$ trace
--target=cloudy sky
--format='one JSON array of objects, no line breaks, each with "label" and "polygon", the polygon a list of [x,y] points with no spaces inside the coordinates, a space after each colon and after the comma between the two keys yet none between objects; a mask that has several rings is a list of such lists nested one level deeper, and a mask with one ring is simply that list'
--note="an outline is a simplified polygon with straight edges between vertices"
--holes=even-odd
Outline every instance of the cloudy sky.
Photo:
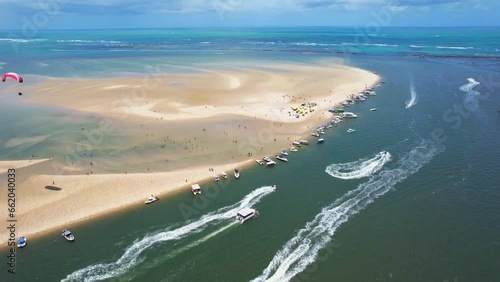
[{"label": "cloudy sky", "polygon": [[30,25],[40,29],[79,29],[114,28],[182,27],[281,26],[364,26],[371,21],[376,21],[385,26],[500,26],[500,18],[497,13],[500,9],[500,0],[162,0],[148,1],[142,0],[0,0],[0,29],[10,29],[21,30]]}]

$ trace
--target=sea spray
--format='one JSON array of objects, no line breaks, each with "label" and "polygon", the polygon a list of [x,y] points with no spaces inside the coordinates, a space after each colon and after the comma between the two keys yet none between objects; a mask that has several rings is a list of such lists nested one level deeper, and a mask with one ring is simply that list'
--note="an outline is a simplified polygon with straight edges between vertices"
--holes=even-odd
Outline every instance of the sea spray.
[{"label": "sea spray", "polygon": [[339,226],[348,221],[351,216],[358,213],[374,200],[388,192],[397,184],[416,172],[436,155],[442,151],[442,147],[431,140],[421,140],[418,145],[413,148],[399,159],[395,169],[385,169],[373,176],[366,182],[361,184],[355,189],[347,193],[330,205],[326,207],[291,239],[276,254],[262,274],[252,281],[289,281],[296,275],[304,271],[307,266],[315,262],[319,251],[325,247],[332,239]]},{"label": "sea spray", "polygon": [[345,179],[357,179],[370,176],[382,169],[385,163],[389,162],[391,160],[391,156],[389,152],[381,152],[376,154],[373,158],[369,159],[362,159],[354,162],[337,164],[333,164],[329,166],[324,171],[336,178]]},{"label": "sea spray", "polygon": [[127,247],[123,255],[117,261],[109,263],[101,263],[89,266],[69,274],[63,281],[97,281],[116,277],[125,273],[138,264],[144,259],[138,258],[142,252],[148,249],[155,244],[170,241],[182,239],[190,235],[202,232],[207,226],[219,223],[235,216],[238,210],[245,207],[250,207],[258,203],[264,197],[275,191],[275,187],[271,186],[264,186],[253,191],[247,195],[240,201],[235,204],[221,208],[214,212],[204,215],[199,219],[183,226],[172,230],[164,230],[154,234],[148,235]]}]

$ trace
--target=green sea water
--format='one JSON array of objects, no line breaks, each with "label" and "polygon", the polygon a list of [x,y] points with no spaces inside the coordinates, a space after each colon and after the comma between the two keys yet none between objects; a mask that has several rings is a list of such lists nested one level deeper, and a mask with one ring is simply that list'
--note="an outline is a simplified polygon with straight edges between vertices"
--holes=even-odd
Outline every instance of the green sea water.
[{"label": "green sea water", "polygon": [[[183,192],[149,206],[136,206],[112,216],[70,227],[78,239],[73,243],[64,242],[59,232],[29,241],[28,247],[17,251],[17,274],[8,274],[5,264],[0,275],[0,281],[247,281],[254,280],[311,281],[496,281],[499,275],[500,249],[498,242],[500,190],[498,171],[500,127],[499,70],[495,59],[422,58],[379,54],[338,56],[346,64],[377,72],[386,83],[375,89],[378,94],[349,107],[358,116],[326,131],[324,144],[311,143],[288,156],[289,161],[270,168],[256,165],[241,171],[241,177],[203,184],[203,197],[193,197],[188,188]],[[17,113],[31,111],[53,121],[66,114],[59,109],[45,109],[17,104],[14,98],[6,98],[1,117],[8,115],[10,122],[1,122],[6,142],[18,133],[15,128],[44,131],[43,124]],[[332,54],[312,53],[272,53],[245,50],[232,53],[234,57],[248,58],[249,54],[260,60],[316,62],[332,58]],[[235,224],[234,210],[246,205],[259,209],[260,217],[244,224]],[[31,148],[4,147],[1,152],[10,158],[26,155]],[[387,151],[391,157],[381,157],[381,151]],[[96,117],[89,117],[87,123],[92,124]],[[354,128],[356,132],[349,134],[347,128]]]}]

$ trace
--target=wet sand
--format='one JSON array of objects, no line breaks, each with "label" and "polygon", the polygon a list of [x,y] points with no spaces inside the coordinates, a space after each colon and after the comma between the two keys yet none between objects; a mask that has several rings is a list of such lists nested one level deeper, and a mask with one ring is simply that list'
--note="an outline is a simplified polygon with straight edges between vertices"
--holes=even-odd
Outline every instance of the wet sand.
[{"label": "wet sand", "polygon": [[[368,71],[341,66],[269,65],[273,71],[242,67],[240,71],[215,70],[200,70],[196,73],[161,75],[130,78],[78,79],[49,78],[40,84],[26,87],[25,93],[37,93],[24,97],[24,102],[62,107],[92,116],[96,121],[92,126],[67,133],[69,140],[82,139],[77,144],[86,144],[83,149],[68,152],[64,145],[49,161],[23,168],[17,182],[19,202],[17,213],[19,225],[18,234],[25,236],[39,235],[56,228],[69,227],[74,223],[103,215],[131,205],[140,205],[151,194],[163,196],[183,189],[190,194],[190,184],[213,178],[213,174],[225,171],[231,175],[233,167],[242,167],[254,163],[254,159],[277,153],[281,149],[288,149],[293,141],[307,137],[314,127],[332,119],[327,111],[347,98],[377,83],[378,76]],[[291,107],[309,102],[318,104],[313,111],[297,118],[291,112]],[[7,161],[0,163],[0,168],[26,164]],[[78,115],[61,118],[61,124],[74,122]],[[3,209],[0,216],[8,216]],[[3,229],[0,236],[8,236]]]}]

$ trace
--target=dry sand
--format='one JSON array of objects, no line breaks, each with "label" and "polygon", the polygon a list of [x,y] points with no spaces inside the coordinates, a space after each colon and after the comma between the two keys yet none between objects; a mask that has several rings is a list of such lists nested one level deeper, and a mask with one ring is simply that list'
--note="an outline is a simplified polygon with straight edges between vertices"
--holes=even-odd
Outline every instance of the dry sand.
[{"label": "dry sand", "polygon": [[[69,227],[73,223],[108,213],[130,205],[141,204],[151,194],[164,195],[183,188],[189,194],[190,184],[213,177],[214,173],[224,171],[231,173],[234,167],[242,167],[262,155],[275,153],[282,148],[288,148],[293,140],[303,138],[317,125],[331,119],[331,114],[326,111],[346,99],[348,95],[357,93],[377,82],[378,76],[368,71],[342,66],[269,65],[268,70],[244,68],[240,71],[200,70],[196,73],[149,76],[142,78],[74,79],[49,78],[40,84],[27,87],[24,92],[37,94],[24,97],[26,102],[56,106],[103,117],[84,138],[92,145],[85,154],[76,152],[66,153],[63,148],[51,161],[19,169],[17,218],[19,235],[28,236],[38,235],[56,228]],[[318,103],[315,111],[299,118],[290,114],[290,107],[305,102]],[[0,162],[0,169],[30,165],[29,161]],[[7,217],[6,210],[2,209],[0,216]],[[1,230],[0,236],[7,236],[6,230]],[[73,117],[61,121],[70,123]],[[0,201],[5,202],[4,195],[0,195]]]}]

